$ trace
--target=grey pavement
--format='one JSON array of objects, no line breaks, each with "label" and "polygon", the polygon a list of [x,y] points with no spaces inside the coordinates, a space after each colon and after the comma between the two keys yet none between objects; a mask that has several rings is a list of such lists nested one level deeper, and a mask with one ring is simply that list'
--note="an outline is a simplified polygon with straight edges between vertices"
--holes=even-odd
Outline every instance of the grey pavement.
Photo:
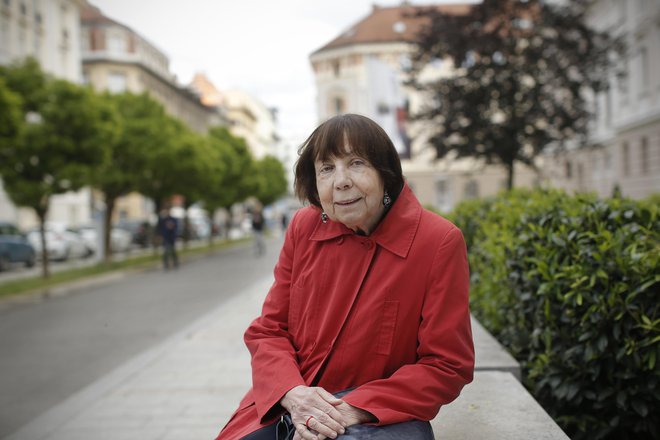
[{"label": "grey pavement", "polygon": [[[136,440],[213,439],[226,422],[251,382],[249,354],[242,341],[243,330],[259,312],[261,303],[273,278],[260,276],[220,305],[180,332],[129,361],[38,417],[10,436],[6,440],[67,440],[90,439]],[[525,439],[568,440],[565,435],[511,374],[510,360],[497,351],[498,347],[483,348],[491,342],[486,331],[478,328],[475,332],[478,364],[474,382],[466,387],[460,397],[442,410],[437,418],[432,422],[437,438],[458,440]],[[495,353],[494,361],[487,356],[488,349]]]}]

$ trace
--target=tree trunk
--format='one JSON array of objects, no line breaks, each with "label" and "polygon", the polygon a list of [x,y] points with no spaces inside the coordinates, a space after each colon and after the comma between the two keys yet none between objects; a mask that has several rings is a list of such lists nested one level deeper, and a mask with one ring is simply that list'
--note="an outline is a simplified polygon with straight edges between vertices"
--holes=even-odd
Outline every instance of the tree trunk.
[{"label": "tree trunk", "polygon": [[103,258],[105,263],[110,263],[112,260],[111,236],[112,228],[112,218],[117,197],[109,195],[106,195],[105,200],[106,207],[105,211],[104,224],[104,238],[103,236],[104,244],[104,253]]},{"label": "tree trunk", "polygon": [[511,191],[513,189],[514,173],[514,163],[513,161],[511,162],[506,164],[507,174],[508,172],[507,181],[507,191]]},{"label": "tree trunk", "polygon": [[50,274],[49,269],[49,261],[47,248],[46,244],[45,229],[45,222],[46,212],[41,213],[37,211],[37,215],[39,219],[40,237],[41,241],[42,257],[42,274],[43,278],[49,278]]},{"label": "tree trunk", "polygon": [[209,212],[209,226],[208,245],[210,249],[213,245],[214,232],[213,230],[214,220],[213,222],[214,216],[214,212]]},{"label": "tree trunk", "polygon": [[160,232],[159,228],[160,224],[160,214],[162,206],[162,200],[157,197],[154,201],[154,208],[157,220],[154,231],[152,235],[152,244],[151,242],[152,247],[153,255],[157,255],[160,241]]},{"label": "tree trunk", "polygon": [[187,250],[189,242],[190,236],[190,225],[188,213],[188,210],[190,206],[186,203],[184,206],[183,232],[182,237],[183,235],[183,248]]},{"label": "tree trunk", "polygon": [[232,226],[233,221],[232,208],[231,210],[232,206],[231,204],[230,206],[226,207],[227,215],[225,225],[225,239],[228,241],[230,238],[230,230]]}]

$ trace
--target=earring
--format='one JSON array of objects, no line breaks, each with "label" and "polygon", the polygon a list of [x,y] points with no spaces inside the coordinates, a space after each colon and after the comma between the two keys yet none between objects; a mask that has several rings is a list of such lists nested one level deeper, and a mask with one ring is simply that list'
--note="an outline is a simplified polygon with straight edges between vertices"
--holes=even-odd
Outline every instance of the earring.
[{"label": "earring", "polygon": [[384,192],[383,201],[383,205],[387,208],[391,205],[392,201],[387,191]]},{"label": "earring", "polygon": [[324,212],[322,212],[321,215],[321,219],[324,224],[327,223],[328,219],[328,215]]}]

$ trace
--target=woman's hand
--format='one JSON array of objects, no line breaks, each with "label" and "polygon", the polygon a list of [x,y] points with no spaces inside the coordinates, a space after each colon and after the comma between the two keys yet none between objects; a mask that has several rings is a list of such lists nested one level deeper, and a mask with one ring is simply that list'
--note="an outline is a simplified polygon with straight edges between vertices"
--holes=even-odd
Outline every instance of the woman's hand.
[{"label": "woman's hand", "polygon": [[318,387],[308,387],[300,385],[292,389],[281,399],[280,403],[290,414],[296,430],[293,440],[316,440],[320,438],[335,438],[339,435],[344,433],[344,428],[348,425],[342,413],[336,407],[346,404],[322,388]]},{"label": "woman's hand", "polygon": [[[354,407],[347,403],[343,402],[335,407],[342,415],[344,420],[347,422],[346,427],[361,424],[378,421],[375,417],[370,413],[366,411],[359,408]],[[321,434],[319,434],[317,438],[320,440],[325,440],[327,437]]]}]

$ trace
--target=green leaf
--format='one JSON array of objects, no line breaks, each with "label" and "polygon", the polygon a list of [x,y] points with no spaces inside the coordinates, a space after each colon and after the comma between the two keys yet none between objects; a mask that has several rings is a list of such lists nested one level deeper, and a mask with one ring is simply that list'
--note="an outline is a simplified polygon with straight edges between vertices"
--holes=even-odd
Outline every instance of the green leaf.
[{"label": "green leaf", "polygon": [[643,417],[646,417],[648,414],[648,408],[645,402],[642,401],[637,399],[633,399],[632,404],[632,406],[637,413]]}]

